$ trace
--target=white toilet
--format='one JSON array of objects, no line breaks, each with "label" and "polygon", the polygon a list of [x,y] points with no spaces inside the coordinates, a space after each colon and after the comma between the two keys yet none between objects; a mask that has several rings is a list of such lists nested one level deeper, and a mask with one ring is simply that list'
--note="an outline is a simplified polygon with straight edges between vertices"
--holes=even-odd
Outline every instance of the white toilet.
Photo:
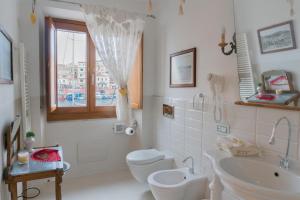
[{"label": "white toilet", "polygon": [[172,169],[174,165],[174,157],[169,155],[165,152],[162,152],[155,149],[148,149],[146,150],[140,150],[134,151],[128,154],[126,158],[127,162],[127,163],[132,174],[136,180],[142,183],[146,183],[147,181],[147,177],[154,172],[161,170],[165,170]]}]

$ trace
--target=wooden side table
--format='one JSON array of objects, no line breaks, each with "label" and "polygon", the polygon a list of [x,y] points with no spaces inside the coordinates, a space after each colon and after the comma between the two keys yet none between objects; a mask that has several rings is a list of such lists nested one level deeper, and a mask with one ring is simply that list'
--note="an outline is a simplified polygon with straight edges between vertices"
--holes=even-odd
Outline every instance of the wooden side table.
[{"label": "wooden side table", "polygon": [[[48,178],[55,177],[55,188],[56,200],[60,200],[62,199],[61,190],[61,185],[62,181],[63,171],[59,170],[55,170],[51,171],[48,171],[36,173],[29,173],[21,175],[13,176],[14,175],[9,175],[6,181],[7,185],[8,183],[9,190],[11,194],[11,200],[17,200],[17,193],[18,195],[17,187],[17,183],[20,182],[24,185],[23,186],[24,196],[27,196],[26,192],[27,186],[27,182],[30,181],[35,180]],[[25,199],[27,198],[22,198]]]},{"label": "wooden side table", "polygon": [[[63,152],[62,147],[59,146],[47,147],[44,148],[50,149],[54,149],[58,150],[61,160],[56,162],[41,162],[35,161],[30,158],[29,164],[21,165],[19,164],[16,157],[20,149],[20,122],[21,120],[19,116],[13,123],[12,122],[9,132],[6,136],[7,156],[7,166],[6,170],[5,181],[8,185],[9,190],[11,194],[11,200],[17,200],[18,191],[17,190],[17,183],[21,182],[23,186],[24,195],[27,196],[26,192],[27,186],[28,181],[55,177],[55,186],[56,200],[62,200],[61,189],[62,178],[64,174],[63,161]],[[37,148],[33,152],[41,149],[43,148]]]}]

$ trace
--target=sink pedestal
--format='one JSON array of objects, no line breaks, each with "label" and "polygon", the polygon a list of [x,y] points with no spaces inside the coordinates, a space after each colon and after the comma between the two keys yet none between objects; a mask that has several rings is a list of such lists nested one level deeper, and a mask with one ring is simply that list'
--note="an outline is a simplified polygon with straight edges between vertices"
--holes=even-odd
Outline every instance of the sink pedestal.
[{"label": "sink pedestal", "polygon": [[222,193],[224,189],[223,183],[222,185],[220,178],[215,174],[213,179],[211,183],[209,184],[210,192],[210,200],[222,200]]}]

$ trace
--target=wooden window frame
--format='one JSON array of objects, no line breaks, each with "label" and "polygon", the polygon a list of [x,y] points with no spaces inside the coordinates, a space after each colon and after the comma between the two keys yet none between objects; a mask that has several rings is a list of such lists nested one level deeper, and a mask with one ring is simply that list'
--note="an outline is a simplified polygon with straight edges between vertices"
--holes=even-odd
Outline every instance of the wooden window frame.
[{"label": "wooden window frame", "polygon": [[[47,17],[46,16],[45,21],[46,39],[45,43],[46,51],[45,49],[46,57],[46,77],[47,87],[46,91],[47,99],[47,120],[50,121],[75,120],[84,119],[111,118],[116,118],[116,106],[96,106],[96,83],[95,85],[96,78],[95,74],[96,70],[96,52],[95,47],[89,34],[85,22]],[[59,29],[84,32],[87,34],[87,87],[87,107],[57,107],[57,79],[56,75],[57,69],[57,58],[56,60],[57,49],[56,30]],[[131,77],[135,77],[133,81],[129,81],[129,90],[134,90],[133,94],[131,94],[130,99],[133,99],[131,105],[133,109],[142,109],[143,93],[143,41],[142,39],[137,59]],[[51,41],[50,35],[51,27],[52,25],[55,35],[54,41]],[[51,42],[54,42],[54,55],[51,55]],[[55,96],[55,106],[52,105],[52,96]],[[51,89],[54,85],[55,90],[55,94],[52,94]],[[51,63],[51,59],[53,59],[53,63]]]},{"label": "wooden window frame", "polygon": [[[47,102],[48,106],[47,113],[47,121],[71,120],[84,119],[107,118],[116,118],[116,110],[115,106],[109,106],[97,107],[95,103],[96,96],[95,95],[95,83],[92,83],[93,78],[91,77],[95,75],[95,70],[96,64],[95,55],[95,48],[89,34],[86,26],[84,22],[46,17],[46,44],[47,76]],[[84,107],[56,107],[51,106],[52,97],[55,96],[55,101],[57,106],[57,95],[51,94],[51,88],[53,83],[57,93],[57,76],[56,78],[57,67],[56,52],[57,54],[56,39],[53,41],[50,40],[49,22],[53,24],[55,28],[55,36],[56,34],[56,30],[59,29],[75,31],[84,32],[87,34],[87,75],[86,79],[87,99],[87,105]],[[50,55],[50,42],[54,42],[55,46],[54,55]],[[51,56],[54,56],[55,63],[51,66],[49,62]],[[53,71],[52,67],[54,67],[54,81],[51,82],[51,74]]]}]

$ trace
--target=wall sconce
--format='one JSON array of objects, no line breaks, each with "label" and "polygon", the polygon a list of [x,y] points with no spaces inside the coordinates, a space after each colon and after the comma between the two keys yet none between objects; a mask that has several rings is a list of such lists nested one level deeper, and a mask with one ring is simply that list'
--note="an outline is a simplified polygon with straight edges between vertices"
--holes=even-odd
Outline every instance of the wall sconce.
[{"label": "wall sconce", "polygon": [[292,18],[295,14],[294,5],[295,4],[294,0],[287,0],[287,2],[290,6],[290,15]]},{"label": "wall sconce", "polygon": [[184,6],[186,2],[186,0],[180,0],[179,7],[179,16],[183,16],[184,14]]},{"label": "wall sconce", "polygon": [[155,19],[156,18],[154,14],[153,13],[153,7],[152,0],[148,0],[147,11],[148,15],[147,13],[147,17]]},{"label": "wall sconce", "polygon": [[221,48],[223,54],[227,56],[231,55],[233,52],[236,53],[237,53],[236,40],[236,34],[235,32],[232,38],[232,42],[229,43],[230,46],[231,48],[232,49],[226,52],[225,49],[225,48],[228,44],[227,42],[226,44],[226,38],[225,40],[226,31],[224,27],[222,32],[221,39],[221,43],[220,41],[219,45]]},{"label": "wall sconce", "polygon": [[36,12],[35,7],[36,9],[36,0],[33,0],[32,3],[32,12],[30,14],[30,19],[32,24],[35,25],[37,19]]}]

